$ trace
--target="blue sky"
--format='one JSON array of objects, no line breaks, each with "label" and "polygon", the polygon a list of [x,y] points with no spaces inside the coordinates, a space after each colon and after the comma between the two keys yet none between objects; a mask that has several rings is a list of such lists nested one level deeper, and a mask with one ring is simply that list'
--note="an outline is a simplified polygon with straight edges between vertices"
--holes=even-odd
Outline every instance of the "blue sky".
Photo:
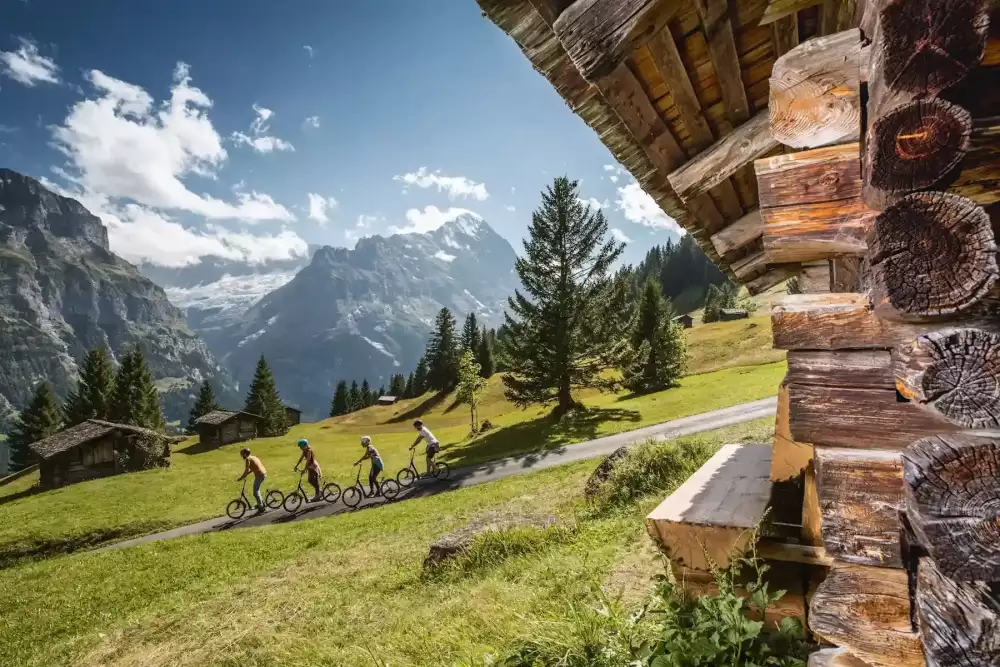
[{"label": "blue sky", "polygon": [[486,219],[519,250],[540,191],[558,173],[582,180],[581,196],[602,205],[616,236],[630,240],[629,259],[636,260],[653,244],[664,242],[676,227],[619,167],[597,136],[578,119],[509,38],[483,16],[474,0],[299,0],[289,3],[223,0],[156,3],[115,0],[88,3],[71,0],[0,0],[0,164],[33,175],[80,199],[108,224],[114,250],[129,259],[180,266],[211,254],[260,260],[304,252],[306,243],[351,245],[359,235],[429,229],[467,209]]}]

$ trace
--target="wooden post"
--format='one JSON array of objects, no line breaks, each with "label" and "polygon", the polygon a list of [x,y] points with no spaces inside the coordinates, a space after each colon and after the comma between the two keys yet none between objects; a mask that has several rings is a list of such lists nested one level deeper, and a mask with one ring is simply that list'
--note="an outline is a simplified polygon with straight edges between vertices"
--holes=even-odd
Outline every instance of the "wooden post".
[{"label": "wooden post", "polygon": [[916,604],[921,636],[929,667],[991,667],[1000,664],[1000,587],[981,582],[971,583],[958,582],[944,575],[931,559],[921,559],[918,569]]}]

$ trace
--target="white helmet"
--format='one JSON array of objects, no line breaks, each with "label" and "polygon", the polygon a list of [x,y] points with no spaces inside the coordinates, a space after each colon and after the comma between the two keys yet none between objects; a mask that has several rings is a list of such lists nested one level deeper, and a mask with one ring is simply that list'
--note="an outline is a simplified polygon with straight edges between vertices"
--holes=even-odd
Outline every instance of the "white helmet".
[{"label": "white helmet", "polygon": [[369,446],[371,442],[371,438],[368,436],[362,436],[361,439],[361,444],[364,446]]}]

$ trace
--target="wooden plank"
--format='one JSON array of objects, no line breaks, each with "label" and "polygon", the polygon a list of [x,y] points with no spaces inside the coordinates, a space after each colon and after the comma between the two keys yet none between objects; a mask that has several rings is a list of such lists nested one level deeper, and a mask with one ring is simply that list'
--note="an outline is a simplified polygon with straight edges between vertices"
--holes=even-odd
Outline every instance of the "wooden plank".
[{"label": "wooden plank", "polygon": [[812,262],[803,263],[801,272],[799,276],[799,285],[802,293],[826,293],[831,291],[831,267],[829,261],[816,261]]},{"label": "wooden plank", "polygon": [[727,0],[693,0],[707,39],[710,54],[726,110],[727,116],[734,125],[739,125],[750,118],[751,112],[742,79],[740,62],[734,39],[733,28],[729,17]]},{"label": "wooden plank", "polygon": [[859,8],[858,6],[859,0],[843,0],[840,6],[838,21],[838,30],[842,31],[858,27],[860,17],[858,12]]},{"label": "wooden plank", "polygon": [[758,557],[769,560],[798,563],[823,567],[832,567],[836,562],[827,554],[823,548],[806,545],[786,543],[767,538],[763,538],[759,541],[757,551]]},{"label": "wooden plank", "polygon": [[789,426],[789,403],[787,387],[783,382],[778,390],[775,430],[775,437],[772,449],[770,479],[775,482],[798,479],[806,469],[812,460],[813,456],[813,445],[806,443],[799,443],[792,439]]},{"label": "wooden plank", "polygon": [[926,326],[889,321],[875,317],[868,301],[864,295],[851,293],[833,293],[829,294],[806,294],[788,295],[772,308],[772,329],[775,348],[790,350],[822,350],[891,348],[897,344],[911,339],[927,330]]},{"label": "wooden plank", "polygon": [[822,529],[822,513],[817,486],[816,473],[816,463],[814,459],[805,470],[802,515],[802,523],[801,538],[804,543],[811,546],[824,547]]},{"label": "wooden plank", "polygon": [[774,45],[775,56],[780,57],[787,53],[799,44],[799,38],[797,14],[790,14],[774,21],[772,24],[772,38]]},{"label": "wooden plank", "polygon": [[772,266],[767,272],[760,276],[744,283],[750,295],[755,296],[798,274],[800,269],[799,264],[784,264],[776,266]]},{"label": "wooden plank", "polygon": [[768,256],[763,251],[752,253],[741,259],[733,263],[731,267],[737,278],[742,281],[753,275],[756,275],[765,269],[769,261]]},{"label": "wooden plank", "polygon": [[862,278],[861,258],[844,256],[829,260],[830,270],[831,292],[859,292],[863,291]]},{"label": "wooden plank", "polygon": [[817,147],[858,140],[861,128],[860,66],[863,50],[860,31],[855,29],[811,40],[796,47],[775,62],[770,79],[769,108],[771,132],[775,139],[786,145],[798,148]]},{"label": "wooden plank", "polygon": [[650,35],[660,31],[683,4],[677,0],[577,0],[564,10],[553,24],[553,30],[579,72],[587,81],[594,82],[611,73],[638,47],[642,45]]},{"label": "wooden plank", "polygon": [[541,17],[548,26],[553,26],[557,18],[568,5],[572,4],[571,0],[528,0],[529,3]]},{"label": "wooden plank", "polygon": [[[786,617],[798,618],[805,625],[806,601],[802,584],[803,574],[801,566],[793,566],[786,562],[764,562],[769,568],[763,577],[770,590],[786,590],[786,595],[774,605],[767,608],[762,616],[755,607],[749,615],[752,620],[763,620],[769,624],[776,624]],[[691,569],[671,563],[671,569],[678,585],[687,593],[695,598],[705,595],[717,595],[719,591],[714,574]],[[749,571],[744,571],[736,580],[735,593],[741,597],[748,597],[747,585],[754,583]]]},{"label": "wooden plank", "polygon": [[954,432],[959,428],[938,415],[924,410],[917,404],[899,401],[895,390],[847,388],[789,384],[789,424],[791,436],[796,441],[845,448],[901,450],[915,440],[932,434]]},{"label": "wooden plank", "polygon": [[769,476],[771,453],[770,446],[756,444],[724,446],[692,476],[647,516],[647,527],[673,561],[695,570],[710,571],[709,557],[724,569],[729,566],[730,554],[742,552],[748,545],[749,531],[762,517],[770,498],[771,484]]},{"label": "wooden plank", "polygon": [[865,240],[877,211],[871,209],[858,198],[841,202],[830,202],[766,209],[761,209],[765,225],[763,236],[764,249],[774,263],[803,262],[831,258],[844,255],[857,256],[863,255],[867,249]]},{"label": "wooden plank", "polygon": [[652,36],[647,45],[654,65],[669,90],[675,106],[685,127],[699,152],[714,143],[714,136],[702,112],[701,105],[695,92],[670,29],[666,28]]},{"label": "wooden plank", "polygon": [[793,15],[800,10],[805,9],[820,4],[824,0],[770,0],[760,21],[760,25],[771,23],[783,17]]},{"label": "wooden plank", "polygon": [[820,22],[819,35],[824,36],[832,35],[838,31],[839,19],[841,0],[824,0],[820,8]]},{"label": "wooden plank", "polygon": [[947,187],[948,192],[962,195],[983,206],[1000,202],[1000,118],[973,119],[973,126],[968,149],[960,165],[961,170],[957,179]]},{"label": "wooden plank", "polygon": [[768,112],[763,111],[749,121],[740,126],[707,149],[670,174],[668,179],[677,195],[686,201],[706,192],[711,188],[735,174],[740,168],[772,150],[778,143],[770,136]]},{"label": "wooden plank", "polygon": [[711,236],[710,240],[720,256],[754,242],[761,237],[763,230],[763,222],[759,210],[754,210]]},{"label": "wooden plank", "polygon": [[756,160],[754,164],[761,207],[770,209],[803,204],[814,204],[838,201],[848,203],[860,196],[862,181],[859,143],[853,143],[773,156]]},{"label": "wooden plank", "polygon": [[822,536],[826,552],[836,559],[855,564],[883,567],[902,568],[900,512],[904,506],[902,457],[899,451],[846,449],[817,446],[815,452],[816,481],[822,520]]},{"label": "wooden plank", "polygon": [[906,571],[860,566],[845,565],[833,568],[813,597],[810,606],[809,626],[811,630],[829,642],[839,645],[853,655],[874,667],[921,667],[925,665],[920,638],[913,630],[910,619],[910,602],[907,575]]},{"label": "wooden plank", "polygon": [[788,371],[784,382],[805,385],[843,387],[890,390],[894,389],[895,381],[893,371],[892,356],[888,350],[792,350],[787,353]]},{"label": "wooden plank", "polygon": [[847,650],[840,648],[827,648],[812,653],[809,657],[807,667],[872,667],[863,661],[853,656]]}]

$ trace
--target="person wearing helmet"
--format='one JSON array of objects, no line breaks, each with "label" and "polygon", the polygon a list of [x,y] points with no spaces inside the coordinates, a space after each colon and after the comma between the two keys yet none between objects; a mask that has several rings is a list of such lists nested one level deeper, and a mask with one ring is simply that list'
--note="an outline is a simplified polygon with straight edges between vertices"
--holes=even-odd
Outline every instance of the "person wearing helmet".
[{"label": "person wearing helmet", "polygon": [[257,503],[256,511],[262,514],[265,510],[265,505],[262,498],[260,490],[263,483],[266,478],[267,474],[266,470],[258,457],[251,455],[251,450],[248,448],[243,448],[240,452],[241,457],[245,460],[245,469],[243,473],[237,480],[238,482],[244,480],[251,472],[254,474],[253,495]]},{"label": "person wearing helmet", "polygon": [[357,465],[367,459],[371,459],[371,468],[369,474],[369,492],[373,497],[376,493],[377,479],[385,467],[378,450],[371,444],[371,439],[368,435],[361,438],[361,444],[366,450],[365,455],[354,464]]},{"label": "person wearing helmet", "polygon": [[426,468],[428,476],[431,472],[434,458],[438,452],[440,448],[439,442],[436,438],[423,423],[419,418],[413,424],[414,428],[418,431],[418,437],[410,447],[410,451],[414,449],[422,439],[426,441]]},{"label": "person wearing helmet", "polygon": [[312,500],[313,502],[321,500],[320,481],[321,469],[319,464],[311,447],[306,439],[302,439],[297,442],[302,454],[292,471],[298,472],[298,467],[304,461],[306,465],[305,469],[308,474],[308,483],[314,487],[315,494]]}]

